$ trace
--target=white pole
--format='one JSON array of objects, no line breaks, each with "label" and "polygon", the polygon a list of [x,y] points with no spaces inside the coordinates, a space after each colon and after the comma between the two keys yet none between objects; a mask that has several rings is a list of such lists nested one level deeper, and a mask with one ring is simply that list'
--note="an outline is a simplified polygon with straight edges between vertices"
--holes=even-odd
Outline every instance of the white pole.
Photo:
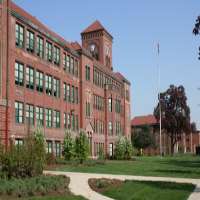
[{"label": "white pole", "polygon": [[158,64],[157,62],[158,69],[158,88],[159,92],[158,90],[159,94],[158,92],[159,96],[159,113],[160,117],[159,122],[160,127],[159,125],[160,130],[159,130],[160,132],[160,136],[159,134],[160,140],[160,155],[161,157],[163,152],[162,151],[162,120],[161,113],[162,109],[161,111],[160,96],[160,81],[161,83],[160,76],[161,78],[160,71],[159,61],[160,47],[158,42],[157,47]]}]

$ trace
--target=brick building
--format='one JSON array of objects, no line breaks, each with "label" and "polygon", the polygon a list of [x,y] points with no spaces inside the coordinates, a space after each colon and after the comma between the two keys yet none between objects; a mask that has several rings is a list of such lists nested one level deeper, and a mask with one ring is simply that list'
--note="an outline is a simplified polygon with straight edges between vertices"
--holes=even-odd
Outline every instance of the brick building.
[{"label": "brick building", "polygon": [[[151,134],[154,136],[155,140],[155,148],[148,148],[143,152],[148,155],[159,155],[160,153],[160,140],[159,127],[159,123],[153,115],[148,115],[144,116],[140,116],[134,117],[131,121],[131,129],[132,137],[136,132],[141,131],[144,126],[148,126],[150,129]],[[180,139],[179,141],[175,146],[174,152],[179,153],[177,152],[184,153],[196,153],[196,147],[200,145],[200,132],[198,131],[193,133],[187,134],[183,134]],[[163,130],[162,133],[162,143],[163,153],[166,154],[170,154],[171,149],[170,146],[170,138]]]},{"label": "brick building", "polygon": [[112,58],[112,44],[113,38],[109,32],[103,27],[99,21],[96,21],[81,33],[82,44],[67,41],[49,29],[34,17],[9,0],[0,0],[0,134],[2,142],[8,147],[11,141],[22,144],[23,138],[28,132],[35,130],[37,126],[42,127],[47,141],[47,151],[60,155],[63,138],[66,129],[70,129],[74,136],[81,129],[85,130],[89,139],[92,156],[97,156],[98,152],[101,146],[108,154],[112,155],[115,141],[120,135],[124,135],[130,138],[130,82],[121,74],[113,71]]}]

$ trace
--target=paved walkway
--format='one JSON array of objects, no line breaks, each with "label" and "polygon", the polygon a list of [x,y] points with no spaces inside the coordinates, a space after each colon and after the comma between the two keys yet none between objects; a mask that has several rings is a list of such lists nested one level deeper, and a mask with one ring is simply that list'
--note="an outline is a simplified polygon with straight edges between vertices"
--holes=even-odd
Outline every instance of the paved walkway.
[{"label": "paved walkway", "polygon": [[191,183],[196,185],[196,188],[193,193],[189,196],[188,200],[200,200],[200,179],[192,179],[180,178],[160,177],[155,177],[139,176],[119,175],[102,174],[84,173],[63,172],[57,171],[46,171],[43,173],[47,174],[58,175],[64,175],[70,177],[70,181],[69,188],[72,193],[76,195],[80,195],[88,199],[89,200],[114,200],[112,199],[104,196],[98,193],[97,193],[90,188],[88,184],[88,179],[93,178],[105,178],[112,179],[127,180],[131,180],[152,181],[164,181],[168,182],[187,183]]}]

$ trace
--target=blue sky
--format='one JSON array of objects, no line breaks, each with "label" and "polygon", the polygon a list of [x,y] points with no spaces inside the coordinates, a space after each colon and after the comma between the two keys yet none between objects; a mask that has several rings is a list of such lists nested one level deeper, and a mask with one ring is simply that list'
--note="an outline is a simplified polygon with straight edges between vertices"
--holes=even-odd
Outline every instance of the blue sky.
[{"label": "blue sky", "polygon": [[[164,91],[171,84],[177,85],[181,84],[186,88],[186,92],[191,110],[191,119],[197,122],[199,129],[200,127],[200,98],[200,93],[197,89],[200,85],[200,61],[197,59],[198,55],[198,47],[200,44],[200,37],[195,37],[192,32],[196,17],[200,14],[200,1],[194,0],[169,0],[165,1],[157,0],[95,0],[60,0],[56,1],[50,0],[13,0],[19,5],[36,17],[53,30],[69,41],[80,41],[80,32],[97,19],[103,24],[114,37],[113,50],[113,57],[114,69],[123,73],[131,82],[132,86],[131,90],[132,106],[132,116],[150,114],[152,113],[157,101],[158,85],[158,62],[161,69],[161,91]],[[158,60],[156,54],[156,45],[159,40],[160,46],[160,56]]]}]

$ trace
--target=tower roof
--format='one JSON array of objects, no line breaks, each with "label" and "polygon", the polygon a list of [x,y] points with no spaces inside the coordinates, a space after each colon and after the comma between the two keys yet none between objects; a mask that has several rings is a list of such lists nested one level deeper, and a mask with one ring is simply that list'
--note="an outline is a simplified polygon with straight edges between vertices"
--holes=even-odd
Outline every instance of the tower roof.
[{"label": "tower roof", "polygon": [[81,35],[82,34],[98,31],[103,31],[103,30],[111,36],[112,39],[112,35],[104,28],[104,26],[97,20],[95,21],[83,31],[82,31]]}]

